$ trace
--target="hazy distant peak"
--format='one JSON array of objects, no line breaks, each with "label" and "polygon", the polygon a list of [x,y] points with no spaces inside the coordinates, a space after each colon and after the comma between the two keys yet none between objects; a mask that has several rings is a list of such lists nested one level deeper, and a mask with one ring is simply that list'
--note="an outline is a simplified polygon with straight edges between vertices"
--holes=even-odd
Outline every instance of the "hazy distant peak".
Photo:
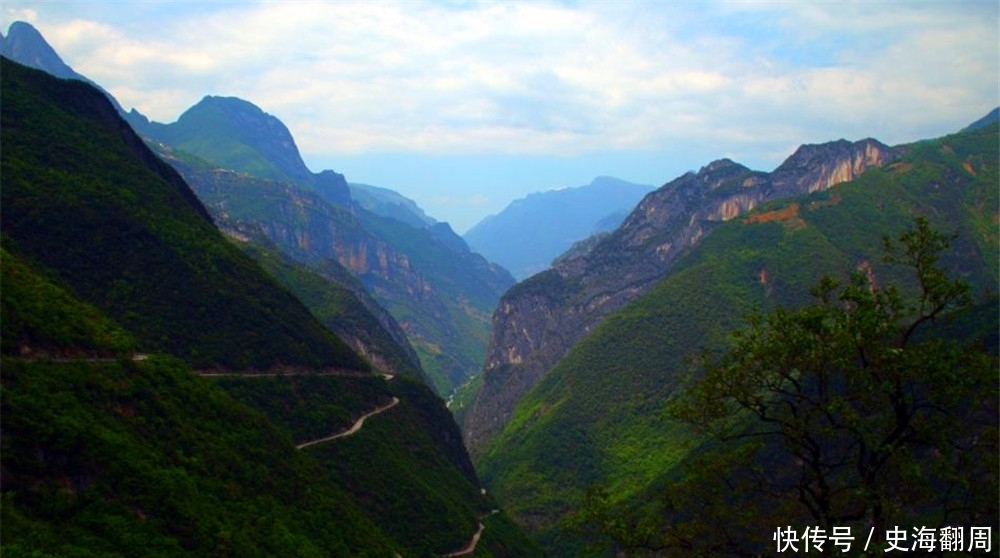
[{"label": "hazy distant peak", "polygon": [[15,21],[9,27],[7,37],[0,36],[0,54],[20,64],[43,71],[58,78],[79,80],[89,83],[105,94],[120,114],[125,114],[124,110],[113,96],[93,81],[78,73],[65,63],[37,29],[27,22]]},{"label": "hazy distant peak", "polygon": [[22,21],[15,21],[10,25],[7,36],[3,41],[2,54],[24,65],[45,71],[52,75],[62,78],[87,80],[83,76],[77,73],[61,59],[54,49],[49,45],[38,30],[30,24]]},{"label": "hazy distant peak", "polygon": [[575,243],[597,232],[616,227],[622,216],[626,214],[649,192],[653,190],[654,186],[636,184],[608,176],[598,176],[588,185],[534,193],[512,201],[502,212],[483,219],[462,236],[473,250],[511,271],[514,276],[522,279],[549,267],[552,261]]},{"label": "hazy distant peak", "polygon": [[[601,175],[594,178],[589,185],[589,187],[600,188],[619,188],[624,187],[629,188],[633,188],[637,186],[635,183],[633,183],[611,176]],[[647,187],[651,190],[655,187],[651,185],[637,185],[643,187]]]},{"label": "hazy distant peak", "polygon": [[978,129],[1000,121],[1000,107],[995,108],[986,115],[964,128],[963,131],[968,131]]}]

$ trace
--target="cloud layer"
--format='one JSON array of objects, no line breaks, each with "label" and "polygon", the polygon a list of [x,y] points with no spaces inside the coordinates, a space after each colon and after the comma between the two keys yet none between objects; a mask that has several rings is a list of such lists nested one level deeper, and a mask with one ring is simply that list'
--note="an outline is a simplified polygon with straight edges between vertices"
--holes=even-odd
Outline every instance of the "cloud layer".
[{"label": "cloud layer", "polygon": [[279,116],[292,127],[305,151],[339,153],[410,151],[430,153],[542,153],[571,155],[600,150],[661,149],[679,141],[712,141],[747,149],[760,138],[795,143],[816,133],[829,138],[829,130],[880,132],[903,139],[931,127],[953,124],[997,103],[997,3],[903,3],[727,4],[598,2],[575,4],[542,3],[298,2],[199,5],[175,2],[147,5],[128,17],[136,4],[87,4],[86,10],[46,10],[46,3],[6,8],[5,17],[32,20],[74,68],[104,85],[124,102],[160,121],[171,121],[206,93],[241,96]]},{"label": "cloud layer", "polygon": [[892,144],[951,132],[1000,103],[998,87],[998,4],[992,1],[960,3],[930,2],[701,3],[689,2],[252,2],[4,2],[2,26],[20,18],[34,24],[73,68],[103,85],[122,102],[157,121],[169,122],[207,93],[248,99],[287,123],[304,153],[320,160],[380,153],[580,157],[596,153],[640,151],[649,153],[708,152],[764,167],[773,166],[801,143],[873,136]]}]

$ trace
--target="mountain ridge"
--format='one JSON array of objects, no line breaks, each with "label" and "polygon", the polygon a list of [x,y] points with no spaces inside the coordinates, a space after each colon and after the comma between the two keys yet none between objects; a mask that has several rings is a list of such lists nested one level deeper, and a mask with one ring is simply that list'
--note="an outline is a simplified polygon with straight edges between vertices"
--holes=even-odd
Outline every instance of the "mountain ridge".
[{"label": "mountain ridge", "polygon": [[193,154],[226,168],[244,171],[262,178],[306,184],[311,185],[316,179],[303,161],[290,131],[279,119],[265,112],[254,104],[239,98],[208,95],[186,110],[172,124],[138,123],[138,131],[156,141]]},{"label": "mountain ridge", "polygon": [[[970,283],[984,318],[978,329],[960,330],[957,339],[991,338],[996,355],[996,305],[1000,203],[996,189],[999,130],[994,123],[990,128],[901,146],[899,158],[829,189],[763,202],[748,213],[718,224],[698,245],[679,257],[668,273],[643,294],[606,317],[568,351],[515,405],[511,420],[476,456],[477,469],[487,486],[507,510],[534,532],[553,557],[605,555],[588,551],[584,544],[593,533],[567,530],[571,510],[580,509],[598,486],[606,492],[614,520],[647,507],[675,477],[677,465],[698,455],[698,437],[665,415],[665,408],[678,387],[698,373],[687,358],[704,350],[716,355],[729,342],[728,332],[744,324],[748,313],[798,307],[811,301],[810,289],[825,273],[840,281],[853,271],[863,272],[879,285],[897,285],[904,297],[920,290],[913,277],[896,264],[883,260],[883,237],[893,238],[912,225],[914,216],[925,216],[934,228],[956,237],[939,263],[950,275]],[[571,298],[560,290],[558,273],[519,287],[539,301]],[[712,168],[736,173],[733,178],[754,177],[729,161]],[[652,508],[652,521],[663,521],[663,514]]]},{"label": "mountain ridge", "polygon": [[[170,352],[196,366],[267,367],[279,364],[341,365],[364,370],[370,366],[311,318],[302,304],[282,290],[272,290],[274,281],[241,254],[216,229],[207,211],[177,172],[151,152],[101,93],[84,82],[73,80],[49,81],[48,75],[3,59],[5,91],[3,118],[5,188],[0,192],[5,234],[25,252],[62,271],[62,278],[80,293],[100,302],[99,307],[134,332],[140,350]],[[223,311],[241,317],[249,323],[268,321],[274,336],[247,348],[232,323],[228,328],[208,328],[196,324],[210,323]],[[285,309],[284,313],[265,310],[265,306],[231,305],[232,300],[260,290],[259,300]],[[137,298],[119,284],[121,274],[134,275],[138,284],[148,281]],[[241,282],[211,269],[241,269],[246,276]],[[197,254],[205,268],[192,267],[182,253],[185,249]],[[154,214],[139,210],[143,207],[170,207],[172,212]],[[77,235],[92,239],[87,251],[77,249]],[[45,137],[47,130],[60,126],[68,131],[62,136]],[[128,162],[111,173],[101,170],[124,158]],[[185,298],[195,284],[202,289],[200,299]],[[178,332],[164,337],[164,328],[188,323]],[[61,177],[68,173],[78,177],[72,188]],[[34,94],[54,107],[45,113]],[[25,174],[22,169],[45,168],[46,173]],[[302,337],[313,335],[309,344],[289,340]],[[62,221],[67,225],[55,228],[44,224]],[[72,101],[68,108],[63,106],[62,96]],[[211,345],[211,351],[191,348]]]},{"label": "mountain ridge", "polygon": [[[3,477],[3,555],[142,556],[235,555],[243,556],[314,555],[339,556],[439,555],[464,544],[477,530],[478,519],[496,506],[482,493],[458,429],[441,400],[423,383],[400,375],[387,380],[320,323],[318,318],[219,231],[174,169],[150,152],[96,88],[16,64],[3,57],[0,132],[4,148],[2,203],[3,339],[0,372],[4,426],[0,467]],[[496,557],[538,555],[503,513],[491,517],[480,544]],[[303,432],[337,432],[380,403],[395,397],[400,402],[352,437],[297,450],[295,443]],[[295,374],[245,374],[293,369]],[[201,376],[198,369],[211,368],[219,377]]]},{"label": "mountain ridge", "polygon": [[593,329],[604,317],[645,292],[669,270],[677,258],[699,243],[714,227],[770,200],[824,189],[839,180],[846,180],[869,168],[896,159],[902,152],[870,139],[851,143],[843,140],[817,146],[802,146],[771,173],[755,171],[728,159],[713,161],[696,172],[689,172],[646,195],[618,229],[575,258],[560,259],[554,267],[514,286],[504,295],[493,318],[493,334],[483,373],[483,385],[462,424],[467,444],[474,457],[506,423],[517,400],[531,389],[566,353],[574,343]]},{"label": "mountain ridge", "polygon": [[125,115],[125,111],[114,96],[93,81],[77,72],[64,62],[55,50],[48,43],[37,29],[29,23],[22,21],[15,21],[10,24],[7,36],[0,34],[0,55],[4,56],[32,68],[39,69],[63,79],[73,79],[85,82],[95,87],[105,95],[120,114]]},{"label": "mountain ridge", "polygon": [[520,280],[549,267],[554,259],[571,247],[574,242],[580,241],[594,234],[614,229],[620,221],[608,220],[608,216],[630,211],[641,198],[654,188],[606,176],[598,176],[589,185],[533,193],[513,201],[500,213],[486,217],[466,232],[463,237],[474,250],[509,270]]},{"label": "mountain ridge", "polygon": [[[123,117],[169,162],[182,171],[198,195],[211,190],[214,201],[208,204],[220,223],[227,222],[229,231],[245,237],[260,231],[300,262],[314,268],[326,265],[321,259],[332,257],[362,280],[376,300],[395,316],[395,322],[404,326],[435,389],[443,396],[481,366],[488,336],[488,315],[499,296],[514,281],[505,271],[479,260],[450,228],[432,224],[426,230],[420,225],[403,230],[385,226],[377,216],[353,200],[344,175],[328,170],[311,174],[303,162],[290,132],[278,119],[243,99],[207,96],[171,125],[152,122],[133,109]],[[368,239],[356,246],[328,247],[318,250],[321,238]],[[29,36],[44,50],[52,50],[37,31]],[[403,215],[387,213],[391,218],[408,217],[413,209],[403,204]],[[391,235],[380,239],[365,227],[380,230]],[[382,326],[392,331],[396,326],[382,315]],[[326,275],[338,282],[345,278],[340,272]],[[250,191],[264,196],[257,200],[245,198]],[[278,211],[269,215],[265,199]],[[410,263],[418,261],[430,267],[415,268]],[[449,269],[455,269],[460,277],[449,277]],[[307,208],[295,205],[309,199]],[[349,280],[345,282],[347,289],[355,288]],[[443,328],[437,324],[438,319],[447,322]],[[429,292],[424,288],[442,283]],[[424,243],[411,242],[416,238],[424,239]],[[163,142],[180,142],[180,147]],[[405,198],[394,196],[393,203]],[[321,216],[332,217],[321,223]]]}]

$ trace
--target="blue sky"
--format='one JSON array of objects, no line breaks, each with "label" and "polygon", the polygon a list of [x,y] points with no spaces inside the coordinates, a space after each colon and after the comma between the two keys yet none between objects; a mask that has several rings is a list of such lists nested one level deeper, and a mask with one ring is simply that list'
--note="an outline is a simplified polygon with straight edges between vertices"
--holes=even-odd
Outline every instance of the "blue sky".
[{"label": "blue sky", "polygon": [[657,186],[724,156],[756,169],[772,170],[800,144],[871,137],[893,144],[952,133],[1000,104],[998,2],[693,2],[540,2],[226,2],[164,1],[66,2],[5,0],[0,6],[0,28],[20,19],[35,25],[71,67],[109,89],[126,108],[134,107],[156,121],[171,122],[205,95],[239,96],[281,119],[291,130],[311,170],[334,169],[352,181],[392,188],[417,201],[432,217],[450,222],[458,233],[530,192],[587,184],[599,174]]}]

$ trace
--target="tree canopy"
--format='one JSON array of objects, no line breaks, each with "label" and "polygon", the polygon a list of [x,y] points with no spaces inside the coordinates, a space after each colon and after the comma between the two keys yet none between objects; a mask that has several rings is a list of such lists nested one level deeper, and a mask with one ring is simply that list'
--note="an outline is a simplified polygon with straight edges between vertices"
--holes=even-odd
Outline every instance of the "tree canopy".
[{"label": "tree canopy", "polygon": [[947,320],[959,320],[971,303],[967,284],[949,277],[938,265],[938,256],[952,240],[931,228],[925,219],[918,218],[914,228],[885,243],[886,261],[913,271],[915,289],[883,284],[865,269],[855,271],[845,283],[825,276],[812,290],[813,304],[749,316],[746,325],[732,334],[732,347],[722,355],[703,354],[694,359],[699,375],[669,404],[668,415],[707,435],[707,442],[641,510],[614,511],[603,494],[592,492],[581,523],[598,525],[620,548],[670,555],[759,555],[780,550],[782,528],[799,539],[810,537],[816,551],[839,554],[830,537],[850,532],[855,553],[866,548],[879,554],[891,544],[904,545],[892,535],[903,528],[908,550],[918,533],[998,525],[998,382],[996,357],[975,340],[952,338],[940,331]]}]

